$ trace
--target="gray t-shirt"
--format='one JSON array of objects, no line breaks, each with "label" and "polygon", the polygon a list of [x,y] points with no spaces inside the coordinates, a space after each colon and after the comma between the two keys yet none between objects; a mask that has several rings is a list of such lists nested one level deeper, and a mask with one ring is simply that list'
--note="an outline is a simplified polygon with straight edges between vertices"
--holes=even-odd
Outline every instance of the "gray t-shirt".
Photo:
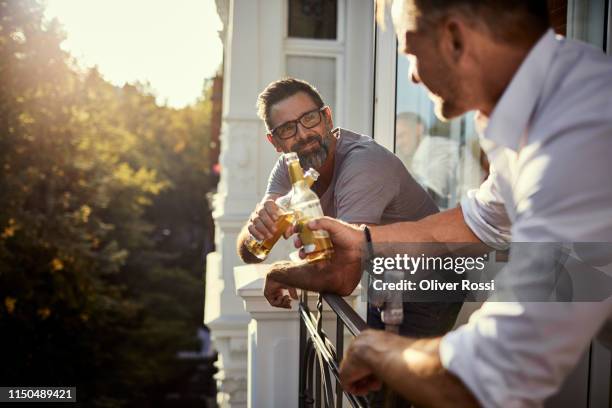
[{"label": "gray t-shirt", "polygon": [[[406,169],[399,158],[369,137],[357,134],[344,129],[337,129],[333,132],[337,138],[334,173],[328,188],[320,198],[324,214],[352,223],[385,224],[401,221],[414,221],[438,212],[436,204],[420,185],[416,182]],[[399,330],[400,335],[416,337],[426,337],[442,335],[452,328],[461,307],[461,302],[440,302],[420,303],[404,302],[403,307],[404,318]],[[290,183],[287,168],[281,156],[272,171],[268,182],[267,193],[283,195],[289,191]],[[369,328],[384,329],[380,309],[369,304],[367,321]]]},{"label": "gray t-shirt", "polygon": [[[399,158],[369,137],[357,134],[345,129],[338,128],[333,131],[337,139],[334,172],[330,185],[320,199],[324,214],[351,223],[386,224],[401,221],[415,221],[439,211],[431,198],[409,173]],[[284,195],[290,190],[291,186],[286,166],[281,155],[270,175],[266,193]]]}]

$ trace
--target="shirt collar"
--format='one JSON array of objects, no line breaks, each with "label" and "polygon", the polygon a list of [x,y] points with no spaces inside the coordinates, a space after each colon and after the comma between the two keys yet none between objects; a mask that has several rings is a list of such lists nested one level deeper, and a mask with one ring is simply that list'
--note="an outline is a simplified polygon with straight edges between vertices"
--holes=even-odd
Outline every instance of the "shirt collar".
[{"label": "shirt collar", "polygon": [[529,123],[536,106],[544,85],[550,65],[559,44],[552,29],[549,29],[536,43],[518,69],[493,111],[484,131],[484,137],[516,151],[520,150],[521,139]]}]

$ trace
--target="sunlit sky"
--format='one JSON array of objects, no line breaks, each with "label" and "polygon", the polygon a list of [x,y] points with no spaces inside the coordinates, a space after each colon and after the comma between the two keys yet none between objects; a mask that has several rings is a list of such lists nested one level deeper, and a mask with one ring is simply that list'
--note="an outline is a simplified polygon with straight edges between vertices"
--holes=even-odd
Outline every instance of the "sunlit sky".
[{"label": "sunlit sky", "polygon": [[67,35],[62,47],[76,57],[84,67],[97,65],[104,78],[117,85],[135,81],[149,81],[160,102],[175,107],[182,107],[193,102],[201,93],[204,79],[214,76],[222,61],[222,45],[217,32],[222,28],[216,9],[214,0],[46,0],[46,18],[50,19],[56,17],[62,24]]}]

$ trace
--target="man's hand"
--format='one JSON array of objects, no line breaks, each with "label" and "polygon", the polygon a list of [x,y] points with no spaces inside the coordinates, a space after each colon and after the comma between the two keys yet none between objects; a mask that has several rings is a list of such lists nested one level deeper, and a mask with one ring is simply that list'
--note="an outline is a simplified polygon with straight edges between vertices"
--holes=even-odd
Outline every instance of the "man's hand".
[{"label": "man's hand", "polygon": [[376,375],[376,368],[381,369],[375,365],[382,365],[385,359],[389,358],[391,354],[401,353],[412,341],[405,338],[406,344],[398,344],[397,337],[382,331],[370,330],[366,330],[354,339],[348,348],[342,361],[340,369],[340,378],[344,389],[353,394],[358,395],[364,395],[372,391],[380,389],[382,382]]},{"label": "man's hand", "polygon": [[[271,239],[276,232],[276,223],[278,219],[283,213],[274,200],[269,199],[260,203],[259,203],[251,215],[247,224],[247,228],[250,234],[258,240]],[[289,231],[284,231],[286,239],[289,235]]]},{"label": "man's hand", "polygon": [[441,337],[414,339],[378,330],[365,330],[353,340],[346,352],[340,368],[340,378],[343,388],[356,395],[363,395],[373,390],[379,389],[382,382],[417,406],[448,407],[478,407],[478,401],[459,379],[444,368],[440,360],[439,351]]},{"label": "man's hand", "polygon": [[[330,217],[322,217],[308,222],[308,227],[312,230],[324,230],[328,232],[333,245],[334,253],[330,263],[321,263],[321,265],[325,265],[325,269],[330,269],[340,268],[344,270],[360,270],[362,250],[362,247],[365,242],[365,236],[362,228]],[[297,235],[293,243],[296,248],[301,248],[303,244]],[[306,256],[302,248],[300,251],[300,258],[304,259]]]},{"label": "man's hand", "polygon": [[[266,277],[264,289],[264,295],[270,304],[270,305],[281,308],[291,309],[291,298],[298,300],[297,292],[295,288],[279,282],[275,281],[274,278],[269,275]],[[285,294],[284,290],[288,290],[289,295]]]}]

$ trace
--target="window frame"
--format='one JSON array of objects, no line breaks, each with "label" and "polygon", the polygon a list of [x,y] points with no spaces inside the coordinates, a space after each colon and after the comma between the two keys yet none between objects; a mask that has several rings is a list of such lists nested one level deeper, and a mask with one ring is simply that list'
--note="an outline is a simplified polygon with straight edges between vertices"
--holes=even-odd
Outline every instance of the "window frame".
[{"label": "window frame", "polygon": [[313,39],[293,37],[289,37],[288,33],[289,27],[289,1],[283,1],[283,21],[285,22],[283,30],[283,47],[284,51],[282,61],[282,72],[287,73],[287,60],[289,56],[304,57],[312,57],[331,58],[335,60],[335,106],[331,107],[335,122],[342,123],[346,115],[344,110],[345,102],[344,98],[345,88],[344,74],[345,70],[345,50],[347,6],[347,0],[337,0],[337,22],[336,26],[337,32],[336,39]]}]

